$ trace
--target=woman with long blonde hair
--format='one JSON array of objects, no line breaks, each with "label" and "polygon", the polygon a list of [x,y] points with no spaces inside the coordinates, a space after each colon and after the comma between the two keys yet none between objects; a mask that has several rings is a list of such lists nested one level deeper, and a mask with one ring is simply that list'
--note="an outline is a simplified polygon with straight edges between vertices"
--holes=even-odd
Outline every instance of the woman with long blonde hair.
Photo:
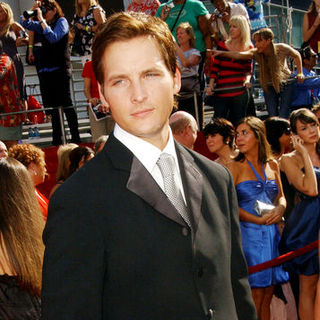
[{"label": "woman with long blonde hair", "polygon": [[3,51],[13,60],[16,70],[20,96],[23,101],[26,101],[27,96],[25,86],[25,80],[23,64],[17,49],[17,45],[18,46],[24,45],[28,43],[28,37],[26,33],[24,28],[18,23],[14,21],[13,17],[13,13],[10,5],[4,2],[0,1],[0,39],[3,45]]},{"label": "woman with long blonde hair", "polygon": [[[242,118],[246,116],[249,96],[247,88],[251,87],[252,59],[245,61],[217,57],[212,60],[210,71],[210,79],[209,86],[206,90],[209,95],[213,95],[214,115],[215,118],[225,118],[236,124]],[[244,16],[236,15],[231,18],[229,22],[230,29],[228,39],[224,42],[220,40],[217,44],[218,49],[224,52],[235,51],[240,52],[250,50],[253,46],[250,39],[250,28],[247,20]],[[220,91],[214,92],[215,89]]]},{"label": "woman with long blonde hair", "polygon": [[17,160],[9,157],[0,161],[0,234],[1,238],[0,243],[0,291],[6,294],[0,294],[0,318],[5,320],[14,319],[40,319],[40,304],[41,276],[43,252],[44,249],[41,236],[43,231],[44,223],[33,188],[32,181],[26,168]]}]

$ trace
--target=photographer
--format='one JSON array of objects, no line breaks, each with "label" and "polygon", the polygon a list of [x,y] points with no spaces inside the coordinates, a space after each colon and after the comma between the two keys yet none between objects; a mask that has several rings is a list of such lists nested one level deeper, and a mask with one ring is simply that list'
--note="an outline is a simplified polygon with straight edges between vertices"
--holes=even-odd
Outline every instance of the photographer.
[{"label": "photographer", "polygon": [[211,30],[212,36],[215,42],[222,41],[226,41],[228,38],[229,26],[229,22],[232,16],[239,15],[244,16],[247,20],[250,27],[250,22],[248,14],[246,9],[243,5],[239,3],[237,4],[230,2],[226,0],[211,0],[212,3],[216,8],[212,15],[210,19],[211,25]]},{"label": "photographer", "polygon": [[[52,117],[53,138],[52,145],[58,145],[62,144],[62,134],[59,113],[57,107],[62,106],[66,116],[72,137],[71,141],[78,144],[80,140],[78,129],[78,122],[76,113],[74,109],[68,107],[72,106],[72,102],[70,94],[70,82],[71,72],[70,53],[68,44],[69,26],[58,3],[54,0],[34,1],[33,11],[26,11],[20,19],[22,25],[27,29],[32,31],[41,36],[41,49],[39,53],[39,69],[38,73],[43,104],[45,108],[56,108],[48,112]],[[38,21],[34,21],[30,18],[37,17]]]}]

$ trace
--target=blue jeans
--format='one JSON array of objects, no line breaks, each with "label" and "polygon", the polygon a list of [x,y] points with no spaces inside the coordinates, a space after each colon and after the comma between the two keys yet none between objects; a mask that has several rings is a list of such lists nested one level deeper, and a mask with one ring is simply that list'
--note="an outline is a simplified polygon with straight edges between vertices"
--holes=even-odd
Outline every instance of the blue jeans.
[{"label": "blue jeans", "polygon": [[267,109],[269,116],[279,116],[283,118],[289,118],[291,101],[292,101],[294,92],[294,85],[292,82],[291,84],[287,84],[282,86],[279,94],[276,92],[273,86],[268,86],[268,91],[264,91],[264,96]]}]

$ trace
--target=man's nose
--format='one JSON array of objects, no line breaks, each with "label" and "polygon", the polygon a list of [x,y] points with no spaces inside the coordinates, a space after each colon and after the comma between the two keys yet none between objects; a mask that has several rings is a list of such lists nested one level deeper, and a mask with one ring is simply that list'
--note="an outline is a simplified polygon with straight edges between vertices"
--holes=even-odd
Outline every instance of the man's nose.
[{"label": "man's nose", "polygon": [[144,101],[147,96],[147,91],[144,84],[140,81],[136,81],[132,83],[131,88],[131,98],[133,103],[139,103],[143,101]]}]

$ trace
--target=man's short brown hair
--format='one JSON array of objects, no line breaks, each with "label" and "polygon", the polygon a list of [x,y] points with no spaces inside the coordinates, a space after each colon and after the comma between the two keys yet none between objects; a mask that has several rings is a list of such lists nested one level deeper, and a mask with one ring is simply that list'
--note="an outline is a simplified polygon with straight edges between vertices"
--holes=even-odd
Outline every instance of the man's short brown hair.
[{"label": "man's short brown hair", "polygon": [[[130,40],[139,37],[150,37],[156,41],[166,66],[173,76],[175,75],[177,65],[176,58],[176,52],[173,37],[166,23],[160,19],[140,12],[122,12],[111,15],[101,27],[96,36],[93,45],[93,50],[92,57],[93,67],[97,80],[102,85],[104,81],[104,73],[103,56],[108,46],[115,42]],[[119,51],[119,56],[122,54]]]}]

